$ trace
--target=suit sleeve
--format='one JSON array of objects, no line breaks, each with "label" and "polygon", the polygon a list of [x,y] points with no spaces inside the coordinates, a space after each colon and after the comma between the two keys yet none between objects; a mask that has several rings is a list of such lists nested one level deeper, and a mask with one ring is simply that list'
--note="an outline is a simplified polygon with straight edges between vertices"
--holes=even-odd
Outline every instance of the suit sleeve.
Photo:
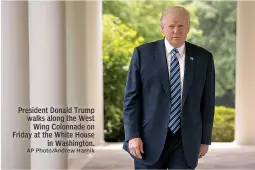
[{"label": "suit sleeve", "polygon": [[139,116],[140,118],[141,96],[141,88],[140,67],[140,58],[138,48],[135,48],[131,59],[127,77],[127,79],[124,96],[123,109],[124,126],[125,134],[125,141],[127,141],[133,138],[140,137]]},{"label": "suit sleeve", "polygon": [[203,93],[201,105],[202,123],[202,139],[201,144],[205,144],[209,145],[211,144],[212,132],[213,125],[214,119],[215,99],[215,71],[213,57],[211,53],[210,52],[210,57],[209,57],[207,70],[206,77],[206,81],[205,81]]}]

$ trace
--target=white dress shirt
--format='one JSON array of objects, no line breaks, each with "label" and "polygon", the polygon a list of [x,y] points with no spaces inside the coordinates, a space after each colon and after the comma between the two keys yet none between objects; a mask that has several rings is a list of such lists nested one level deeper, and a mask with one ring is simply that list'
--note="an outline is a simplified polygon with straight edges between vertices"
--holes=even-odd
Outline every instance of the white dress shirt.
[{"label": "white dress shirt", "polygon": [[[185,42],[181,47],[177,48],[178,52],[177,57],[179,62],[180,68],[181,84],[181,95],[182,97],[183,89],[183,84],[184,76],[185,60]],[[167,60],[168,70],[169,76],[170,78],[170,65],[171,57],[170,53],[173,48],[166,39],[165,37],[165,48]]]}]

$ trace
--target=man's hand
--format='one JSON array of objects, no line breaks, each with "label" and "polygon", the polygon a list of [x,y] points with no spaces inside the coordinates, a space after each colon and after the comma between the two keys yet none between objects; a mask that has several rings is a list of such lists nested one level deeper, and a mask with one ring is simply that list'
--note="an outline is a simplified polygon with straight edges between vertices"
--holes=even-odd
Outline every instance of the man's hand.
[{"label": "man's hand", "polygon": [[140,159],[142,159],[141,153],[144,153],[143,148],[143,144],[141,140],[141,138],[132,138],[134,139],[130,139],[129,142],[129,149],[131,154],[136,157]]},{"label": "man's hand", "polygon": [[201,144],[200,147],[200,151],[198,157],[198,158],[202,158],[204,155],[205,157],[205,155],[208,151],[209,146],[205,144]]}]

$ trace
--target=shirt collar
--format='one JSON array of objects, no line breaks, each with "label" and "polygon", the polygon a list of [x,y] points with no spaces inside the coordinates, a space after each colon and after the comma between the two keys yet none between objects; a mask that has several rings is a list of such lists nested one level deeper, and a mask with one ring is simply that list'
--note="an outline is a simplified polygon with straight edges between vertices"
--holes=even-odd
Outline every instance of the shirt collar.
[{"label": "shirt collar", "polygon": [[[169,43],[166,38],[164,39],[165,43],[166,53],[169,54],[170,54],[171,50],[174,49]],[[177,49],[181,56],[183,56],[185,51],[185,43],[183,43],[183,45],[178,48]]]}]

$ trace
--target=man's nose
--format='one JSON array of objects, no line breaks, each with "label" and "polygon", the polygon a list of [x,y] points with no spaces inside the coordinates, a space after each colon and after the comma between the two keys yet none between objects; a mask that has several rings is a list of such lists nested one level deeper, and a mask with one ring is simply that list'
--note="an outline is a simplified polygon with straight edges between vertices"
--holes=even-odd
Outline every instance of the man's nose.
[{"label": "man's nose", "polygon": [[179,29],[177,25],[176,28],[175,26],[173,31],[175,32],[173,33],[178,33],[179,31]]}]

